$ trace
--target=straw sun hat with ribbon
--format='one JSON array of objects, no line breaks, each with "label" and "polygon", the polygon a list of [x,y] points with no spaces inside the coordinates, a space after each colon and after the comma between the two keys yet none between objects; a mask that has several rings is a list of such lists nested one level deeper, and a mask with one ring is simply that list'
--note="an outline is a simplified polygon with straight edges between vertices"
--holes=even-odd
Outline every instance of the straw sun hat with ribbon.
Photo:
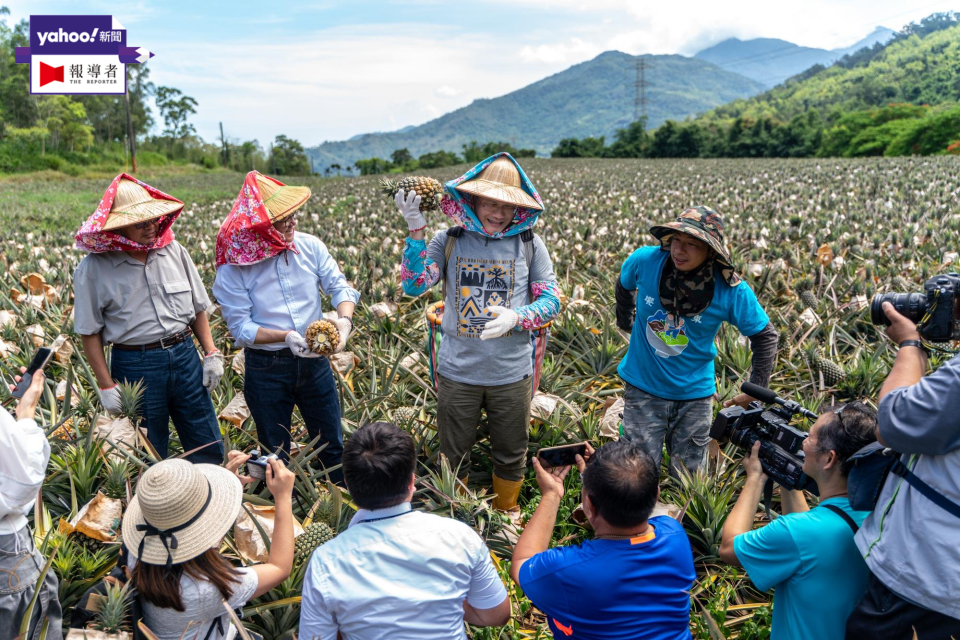
[{"label": "straw sun hat with ribbon", "polygon": [[455,186],[458,191],[537,211],[541,211],[544,207],[521,187],[521,179],[519,171],[512,160],[505,156],[501,156],[489,164],[475,177]]},{"label": "straw sun hat with ribbon", "polygon": [[122,532],[124,543],[140,562],[156,565],[170,566],[188,561],[219,545],[221,540],[233,525],[241,509],[242,485],[234,474],[223,467],[207,464],[195,464],[179,459],[168,459],[155,464],[148,469],[137,484],[136,493],[123,517]]},{"label": "straw sun hat with ribbon", "polygon": [[662,249],[669,252],[671,239],[675,233],[680,232],[693,237],[706,243],[715,255],[715,261],[719,263],[722,276],[730,286],[735,286],[741,281],[732,264],[729,251],[725,245],[724,238],[724,224],[722,219],[715,211],[708,207],[702,205],[685,210],[676,221],[650,227],[650,233],[660,240]]},{"label": "straw sun hat with ribbon", "polygon": [[169,200],[156,198],[142,186],[131,180],[123,179],[118,181],[116,193],[108,217],[100,230],[108,231],[151,220],[177,211],[183,208],[183,202],[173,199]]},{"label": "straw sun hat with ribbon", "polygon": [[286,185],[273,178],[256,173],[256,181],[262,202],[267,212],[268,217],[271,223],[276,223],[290,216],[310,198],[311,190],[307,187]]}]

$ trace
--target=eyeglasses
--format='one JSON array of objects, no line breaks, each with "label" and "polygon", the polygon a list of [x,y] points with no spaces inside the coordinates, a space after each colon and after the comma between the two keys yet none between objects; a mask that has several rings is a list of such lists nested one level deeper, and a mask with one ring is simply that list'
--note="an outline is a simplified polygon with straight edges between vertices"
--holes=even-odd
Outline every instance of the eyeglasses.
[{"label": "eyeglasses", "polygon": [[153,225],[159,225],[164,220],[164,216],[156,218],[146,221],[134,224],[134,228],[141,230],[145,229]]},{"label": "eyeglasses", "polygon": [[292,227],[296,225],[298,220],[298,216],[299,215],[295,214],[274,224],[278,227],[287,228]]},{"label": "eyeglasses", "polygon": [[485,200],[480,202],[480,208],[488,210],[501,210],[509,214],[514,213],[517,207],[510,204],[501,203],[496,201]]}]

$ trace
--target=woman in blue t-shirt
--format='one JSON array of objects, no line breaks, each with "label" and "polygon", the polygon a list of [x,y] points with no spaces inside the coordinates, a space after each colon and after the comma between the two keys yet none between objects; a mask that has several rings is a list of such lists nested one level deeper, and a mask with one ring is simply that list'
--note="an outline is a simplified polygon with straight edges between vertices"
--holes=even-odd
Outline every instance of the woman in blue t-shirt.
[{"label": "woman in blue t-shirt", "polygon": [[[617,326],[631,333],[628,352],[617,370],[625,385],[623,429],[625,439],[638,441],[658,464],[665,440],[671,463],[670,474],[677,476],[680,462],[692,473],[706,463],[715,381],[715,338],[722,322],[729,322],[750,339],[754,357],[750,382],[767,387],[775,356],[778,336],[752,290],[734,270],[723,237],[723,221],[715,211],[702,205],[684,211],[676,221],[650,228],[661,245],[640,247],[624,262],[616,286]],[[725,403],[745,406],[754,398],[742,393]]]}]

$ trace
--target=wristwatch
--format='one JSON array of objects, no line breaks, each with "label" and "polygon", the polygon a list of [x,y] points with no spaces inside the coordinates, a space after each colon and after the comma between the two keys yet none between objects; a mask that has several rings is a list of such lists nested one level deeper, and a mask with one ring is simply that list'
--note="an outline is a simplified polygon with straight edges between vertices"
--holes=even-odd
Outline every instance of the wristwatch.
[{"label": "wristwatch", "polygon": [[918,340],[909,339],[899,343],[898,347],[901,349],[904,347],[911,347],[909,346],[920,348],[924,353],[929,354],[929,350],[927,348],[922,342]]}]

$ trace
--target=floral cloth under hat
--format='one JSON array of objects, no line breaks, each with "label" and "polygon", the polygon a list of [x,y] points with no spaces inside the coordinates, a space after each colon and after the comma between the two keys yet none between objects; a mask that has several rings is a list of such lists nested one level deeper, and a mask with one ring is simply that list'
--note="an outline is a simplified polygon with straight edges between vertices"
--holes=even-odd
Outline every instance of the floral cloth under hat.
[{"label": "floral cloth under hat", "polygon": [[[536,189],[516,160],[509,153],[500,152],[479,163],[462,176],[444,184],[446,193],[440,205],[442,212],[460,227],[493,238],[500,238],[516,235],[533,226],[542,211],[542,201]],[[518,206],[512,221],[504,230],[495,234],[487,234],[472,208],[476,197],[469,193],[463,193],[458,189],[459,185],[477,178],[489,166],[501,158],[506,158],[515,166],[520,178],[520,188],[533,202],[541,204],[539,209]]]},{"label": "floral cloth under hat", "polygon": [[[172,224],[183,210],[183,202],[125,173],[115,177],[105,192],[96,210],[81,226],[75,236],[76,248],[93,253],[101,253],[111,251],[139,251],[159,249],[171,243],[174,239]],[[135,242],[112,230],[104,230],[110,222],[121,181],[128,181],[139,186],[152,198],[163,203],[155,209],[167,212],[160,215],[140,215],[138,219],[146,220],[160,218],[156,241],[148,246]]]},{"label": "floral cloth under hat", "polygon": [[[273,178],[263,175],[256,171],[249,172],[229,214],[223,222],[217,236],[215,253],[216,267],[226,264],[245,265],[254,264],[289,250],[299,253],[293,241],[287,245],[282,234],[273,227],[274,220],[289,216],[295,208],[303,204],[305,198],[292,209],[285,206],[282,215],[276,215],[264,202],[265,198],[260,183],[265,183],[276,188],[275,193],[287,185]],[[309,190],[305,192],[309,198]]]},{"label": "floral cloth under hat", "polygon": [[694,237],[706,243],[713,251],[723,277],[730,286],[736,286],[741,281],[732,264],[729,252],[724,243],[724,224],[722,218],[715,211],[708,207],[702,205],[685,210],[676,221],[651,227],[650,233],[660,240],[662,249],[669,251],[671,237],[678,231]]}]

